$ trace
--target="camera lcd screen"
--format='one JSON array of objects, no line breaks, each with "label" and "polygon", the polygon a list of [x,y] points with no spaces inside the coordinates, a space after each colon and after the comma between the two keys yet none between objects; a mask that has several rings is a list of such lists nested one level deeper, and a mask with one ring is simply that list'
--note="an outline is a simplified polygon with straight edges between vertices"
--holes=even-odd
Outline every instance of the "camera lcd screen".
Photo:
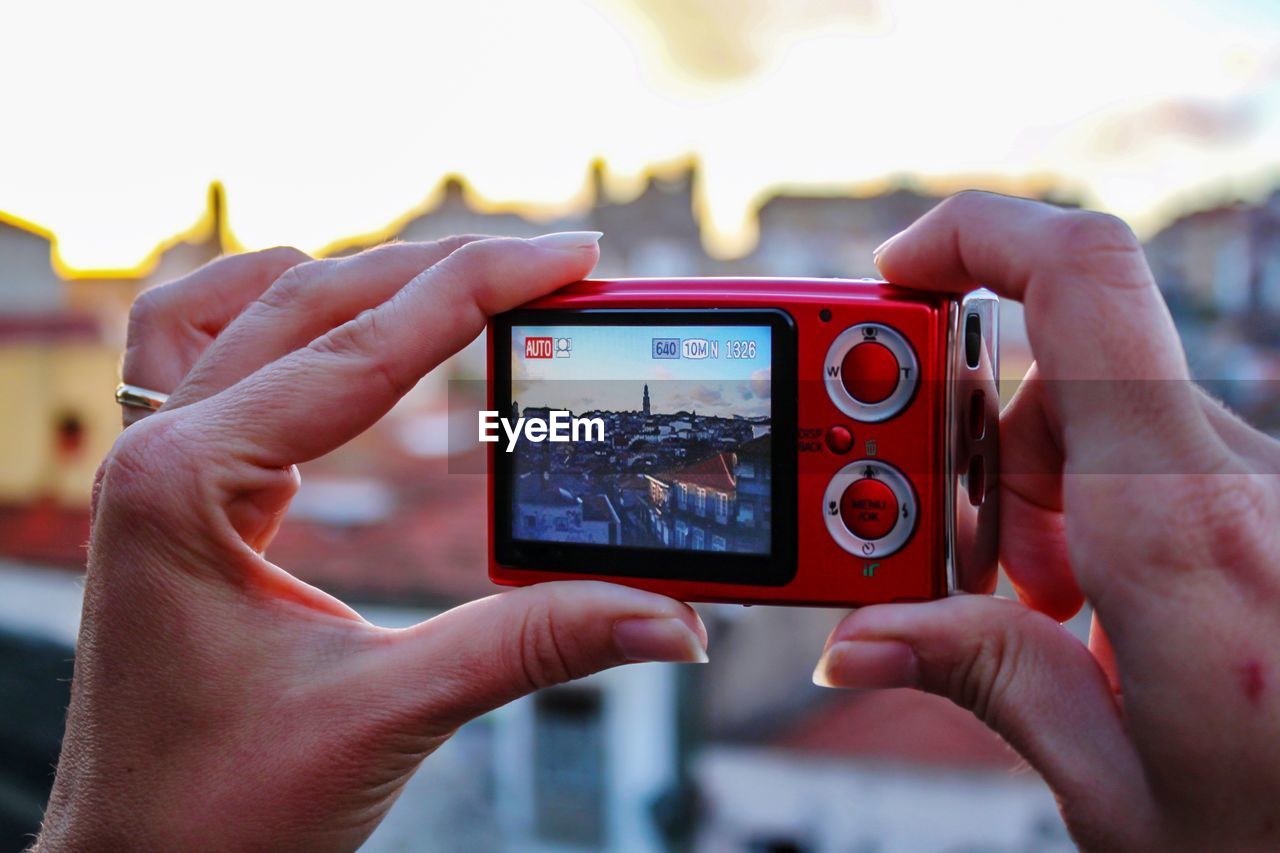
[{"label": "camera lcd screen", "polygon": [[794,483],[794,329],[784,312],[712,309],[703,311],[525,311],[507,315],[495,327],[495,411],[493,422],[499,550],[502,563],[560,570],[577,568],[594,573],[759,583],[784,583],[794,571]]}]

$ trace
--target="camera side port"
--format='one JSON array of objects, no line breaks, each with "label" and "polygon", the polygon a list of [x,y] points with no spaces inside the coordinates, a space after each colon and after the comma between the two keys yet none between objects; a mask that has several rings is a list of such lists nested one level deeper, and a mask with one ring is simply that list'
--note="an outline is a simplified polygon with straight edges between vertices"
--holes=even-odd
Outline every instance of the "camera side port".
[{"label": "camera side port", "polygon": [[981,318],[977,313],[971,313],[966,316],[964,331],[964,340],[965,358],[967,366],[972,369],[977,368],[980,363],[983,340]]}]

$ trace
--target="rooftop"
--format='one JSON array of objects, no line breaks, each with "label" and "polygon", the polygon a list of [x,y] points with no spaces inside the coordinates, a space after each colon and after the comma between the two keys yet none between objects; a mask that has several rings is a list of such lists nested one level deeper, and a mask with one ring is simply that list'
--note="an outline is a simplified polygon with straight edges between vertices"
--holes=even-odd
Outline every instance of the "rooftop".
[{"label": "rooftop", "polygon": [[603,521],[618,524],[620,520],[607,496],[600,494],[583,497],[583,521]]},{"label": "rooftop", "polygon": [[655,475],[655,479],[665,482],[676,482],[699,486],[723,492],[733,492],[737,487],[732,471],[732,461],[729,453],[718,453],[712,457]]}]

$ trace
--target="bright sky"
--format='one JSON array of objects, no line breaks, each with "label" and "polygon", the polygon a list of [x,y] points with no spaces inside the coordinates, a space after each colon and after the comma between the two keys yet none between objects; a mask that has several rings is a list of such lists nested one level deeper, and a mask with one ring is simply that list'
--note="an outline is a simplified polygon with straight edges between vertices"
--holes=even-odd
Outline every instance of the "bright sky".
[{"label": "bright sky", "polygon": [[314,249],[345,235],[377,229],[422,201],[445,173],[460,172],[492,203],[564,204],[581,191],[590,159],[603,155],[622,186],[652,164],[694,154],[702,160],[711,248],[732,253],[750,245],[753,204],[777,185],[873,189],[888,176],[913,175],[934,186],[1024,185],[1055,175],[1099,205],[1149,229],[1174,205],[1235,192],[1257,197],[1280,182],[1280,7],[1274,0],[963,0],[492,0],[323,2],[132,0],[7,3],[0,13],[0,208],[55,230],[65,262],[79,268],[129,266],[200,215],[210,180],[226,184],[233,230],[250,248],[287,242]]}]

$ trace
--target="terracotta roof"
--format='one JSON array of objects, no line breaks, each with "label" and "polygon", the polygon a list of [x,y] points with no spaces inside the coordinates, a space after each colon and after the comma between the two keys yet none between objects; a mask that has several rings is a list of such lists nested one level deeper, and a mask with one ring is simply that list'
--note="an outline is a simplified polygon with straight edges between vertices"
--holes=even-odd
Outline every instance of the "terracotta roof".
[{"label": "terracotta roof", "polygon": [[416,458],[399,450],[380,424],[337,452],[301,467],[304,480],[311,471],[327,474],[357,472],[362,476],[375,477],[390,488],[395,498],[389,515],[379,523],[339,527],[287,518],[267,556],[304,580],[341,595],[358,599],[448,605],[492,594],[499,590],[487,578],[487,481],[483,473],[458,473],[485,469],[462,460]]},{"label": "terracotta roof", "polygon": [[49,342],[90,341],[99,339],[99,328],[93,317],[75,312],[58,312],[41,314],[0,316],[0,342],[29,341]]},{"label": "terracotta roof", "polygon": [[699,486],[724,492],[732,492],[737,488],[731,469],[731,461],[726,453],[720,453],[706,459],[675,469],[655,475],[656,478],[665,482],[678,482]]},{"label": "terracotta roof", "polygon": [[49,501],[39,501],[24,505],[0,504],[0,554],[17,559],[75,569],[84,567],[86,560],[86,547],[89,537],[89,513],[87,508],[68,508]]},{"label": "terracotta roof", "polygon": [[940,697],[904,689],[900,690],[841,692],[792,723],[772,740],[773,745],[796,751],[914,763],[954,766],[976,766],[1008,770],[1019,768],[1024,764],[1016,753],[972,715]]},{"label": "terracotta roof", "polygon": [[[338,452],[302,466],[304,482],[309,475],[373,477],[386,484],[395,496],[390,511],[380,523],[335,525],[288,516],[266,556],[297,576],[338,595],[366,601],[447,605],[488,595],[498,591],[487,577],[487,487],[485,475],[456,472],[471,470],[465,461],[454,460],[454,474],[446,459],[419,459],[400,452],[378,426]],[[71,509],[45,503],[0,506],[0,555],[74,569],[83,569],[89,532],[87,508]]]}]

